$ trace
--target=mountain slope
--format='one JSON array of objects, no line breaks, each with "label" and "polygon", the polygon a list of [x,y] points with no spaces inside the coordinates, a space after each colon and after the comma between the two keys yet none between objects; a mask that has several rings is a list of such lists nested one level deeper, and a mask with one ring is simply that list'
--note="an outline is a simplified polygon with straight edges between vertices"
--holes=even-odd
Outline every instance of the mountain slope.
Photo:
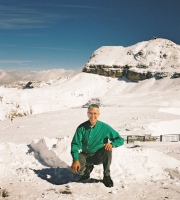
[{"label": "mountain slope", "polygon": [[[170,79],[168,78],[157,81],[154,79],[146,80],[142,82],[137,83],[131,82],[125,79],[115,79],[110,77],[106,77],[92,74],[81,73],[69,79],[63,78],[54,82],[50,85],[45,85],[38,88],[28,89],[20,89],[8,88],[0,87],[0,120],[7,118],[11,118],[33,114],[41,113],[60,110],[72,107],[80,107],[84,105],[89,101],[96,98],[98,102],[104,106],[138,106],[142,105],[142,97],[147,101],[143,101],[147,105],[165,105],[178,106],[179,104],[178,95],[179,97],[179,79]],[[151,95],[151,98],[148,97]]]}]

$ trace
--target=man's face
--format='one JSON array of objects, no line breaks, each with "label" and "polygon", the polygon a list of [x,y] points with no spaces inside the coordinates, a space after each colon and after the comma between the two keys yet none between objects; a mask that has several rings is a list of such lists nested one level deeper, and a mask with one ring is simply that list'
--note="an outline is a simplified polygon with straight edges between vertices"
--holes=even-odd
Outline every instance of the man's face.
[{"label": "man's face", "polygon": [[89,109],[88,111],[88,115],[89,121],[92,123],[90,124],[95,124],[97,122],[99,115],[100,115],[99,110],[98,108],[91,108],[93,109]]}]

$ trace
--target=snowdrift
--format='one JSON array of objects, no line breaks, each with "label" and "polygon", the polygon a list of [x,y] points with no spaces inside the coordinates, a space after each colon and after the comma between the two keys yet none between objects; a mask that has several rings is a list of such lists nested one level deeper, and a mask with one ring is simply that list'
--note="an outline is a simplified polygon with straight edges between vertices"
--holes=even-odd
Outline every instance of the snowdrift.
[{"label": "snowdrift", "polygon": [[[113,149],[113,158],[111,168],[112,172],[112,176],[116,183],[120,183],[124,186],[133,182],[137,183],[138,182],[150,182],[148,181],[154,182],[158,180],[166,180],[166,181],[170,180],[169,172],[165,171],[168,169],[175,169],[178,173],[177,181],[180,174],[180,161],[161,152],[155,151],[157,150],[149,149],[144,147],[136,148],[129,147],[129,148],[123,146]],[[50,138],[45,138],[38,140],[34,140],[31,144],[31,146],[38,155],[41,160],[46,164],[51,167],[66,168],[70,168],[72,160],[70,153],[70,146],[72,138],[70,137],[65,137],[60,139]],[[92,177],[98,179],[103,179],[103,170],[102,165],[96,165],[92,173]],[[71,171],[65,175],[68,177],[63,176],[66,180],[66,177],[69,181],[72,176]]]}]

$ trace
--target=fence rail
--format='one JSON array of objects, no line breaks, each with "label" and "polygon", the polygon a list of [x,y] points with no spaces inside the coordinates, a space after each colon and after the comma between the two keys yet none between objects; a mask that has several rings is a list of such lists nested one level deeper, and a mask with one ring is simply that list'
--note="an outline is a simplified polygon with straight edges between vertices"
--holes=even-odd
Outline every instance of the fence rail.
[{"label": "fence rail", "polygon": [[160,142],[167,141],[175,142],[176,141],[180,141],[180,134],[169,134],[165,135],[160,135]]},{"label": "fence rail", "polygon": [[127,143],[128,143],[136,141],[143,141],[141,142],[148,141],[152,141],[167,142],[176,142],[180,141],[180,134],[168,134],[166,135],[154,136],[144,135],[146,136],[136,135],[121,135],[121,138],[122,136]]}]

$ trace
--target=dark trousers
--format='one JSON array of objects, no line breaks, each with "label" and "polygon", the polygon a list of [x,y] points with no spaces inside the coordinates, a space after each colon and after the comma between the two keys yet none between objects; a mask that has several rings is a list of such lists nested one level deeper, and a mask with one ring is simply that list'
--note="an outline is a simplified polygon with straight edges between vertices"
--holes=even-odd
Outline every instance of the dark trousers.
[{"label": "dark trousers", "polygon": [[81,165],[81,168],[78,174],[83,175],[89,175],[91,171],[87,171],[90,169],[92,170],[94,164],[95,165],[103,164],[104,174],[104,176],[109,176],[110,174],[110,168],[112,157],[112,151],[105,150],[104,146],[103,148],[99,149],[96,153],[92,154],[85,153],[81,152],[79,155],[79,161]]}]

